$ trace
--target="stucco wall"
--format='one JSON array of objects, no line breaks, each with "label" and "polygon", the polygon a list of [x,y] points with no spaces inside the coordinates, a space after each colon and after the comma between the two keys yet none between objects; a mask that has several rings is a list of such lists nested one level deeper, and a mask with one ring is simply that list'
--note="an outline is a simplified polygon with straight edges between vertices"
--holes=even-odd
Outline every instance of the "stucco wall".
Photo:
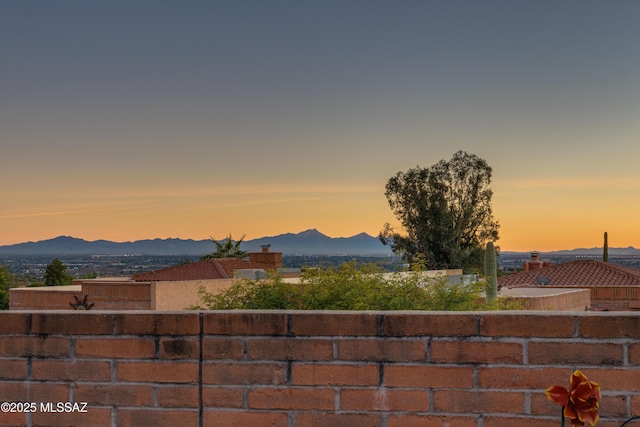
[{"label": "stucco wall", "polygon": [[151,308],[162,311],[183,310],[191,306],[199,304],[200,297],[198,291],[203,285],[208,293],[215,293],[228,288],[233,284],[234,279],[216,279],[214,280],[167,281],[152,282],[151,287]]},{"label": "stucco wall", "polygon": [[0,313],[0,402],[87,402],[87,413],[0,413],[0,425],[155,426],[344,426],[555,427],[559,425],[559,408],[547,400],[543,391],[552,384],[567,386],[570,373],[577,368],[602,386],[601,419],[597,427],[618,427],[622,420],[640,411],[640,313],[492,312],[488,313],[236,311],[222,312],[10,312]]}]

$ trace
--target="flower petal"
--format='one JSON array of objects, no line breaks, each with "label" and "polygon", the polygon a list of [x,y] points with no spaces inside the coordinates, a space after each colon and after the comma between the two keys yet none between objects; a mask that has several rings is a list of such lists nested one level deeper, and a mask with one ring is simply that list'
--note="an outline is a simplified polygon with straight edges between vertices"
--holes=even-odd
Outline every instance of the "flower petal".
[{"label": "flower petal", "polygon": [[575,389],[578,385],[579,384],[583,382],[588,382],[587,378],[580,370],[576,370],[570,377],[570,388],[571,390]]},{"label": "flower petal", "polygon": [[561,406],[566,406],[569,398],[569,393],[564,387],[558,386],[552,386],[547,389],[545,394],[549,400]]},{"label": "flower petal", "polygon": [[592,426],[595,426],[599,419],[599,415],[597,409],[596,410],[583,412],[579,415],[581,415],[580,420],[588,423]]},{"label": "flower petal", "polygon": [[579,415],[575,408],[571,403],[572,402],[568,402],[568,403],[564,408],[564,412],[565,418],[572,420],[579,420]]}]

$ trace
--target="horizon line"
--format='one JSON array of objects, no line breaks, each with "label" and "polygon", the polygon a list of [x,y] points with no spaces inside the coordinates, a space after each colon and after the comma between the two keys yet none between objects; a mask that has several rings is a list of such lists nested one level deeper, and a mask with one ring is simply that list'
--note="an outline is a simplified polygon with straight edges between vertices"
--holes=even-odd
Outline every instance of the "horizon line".
[{"label": "horizon line", "polygon": [[[118,241],[101,238],[93,240],[88,240],[84,238],[61,234],[54,237],[37,240],[32,240],[15,243],[4,244],[0,244],[0,248],[25,244],[35,244],[62,238],[67,238],[81,240],[90,243],[102,241],[119,244],[132,243],[143,241],[166,240],[181,240],[186,241],[191,240],[195,242],[210,240],[210,238],[199,239],[178,237],[160,237],[144,238],[133,240]],[[346,239],[355,237],[364,234],[374,238],[378,237],[365,232],[361,232],[348,236],[330,236],[320,231],[316,228],[310,228],[297,232],[287,232],[275,235],[267,235],[243,241],[246,242],[268,238],[274,238],[289,234],[298,235],[310,231],[315,231],[324,236],[334,239]],[[543,254],[548,253],[603,249],[603,246],[594,246],[592,247],[578,247],[567,249],[537,250],[538,249],[523,250],[501,249],[500,253],[536,253]],[[624,247],[609,247],[609,250],[621,250],[625,249],[640,250],[631,245]]]}]

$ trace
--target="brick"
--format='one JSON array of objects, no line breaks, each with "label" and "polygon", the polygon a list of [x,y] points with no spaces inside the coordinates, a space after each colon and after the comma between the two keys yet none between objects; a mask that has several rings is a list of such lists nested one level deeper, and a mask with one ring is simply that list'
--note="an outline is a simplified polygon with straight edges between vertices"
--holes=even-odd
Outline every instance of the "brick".
[{"label": "brick", "polygon": [[351,312],[347,313],[341,312],[314,311],[312,312],[294,312],[291,316],[291,334],[299,336],[376,336],[380,334],[382,322],[382,315],[373,313],[361,312]]},{"label": "brick", "polygon": [[96,313],[77,311],[65,311],[60,313],[46,312],[36,312],[32,314],[32,333],[37,334],[45,335],[52,334],[79,335],[110,335],[113,331],[113,315],[102,313]]},{"label": "brick", "polygon": [[[545,393],[546,387],[545,388],[536,393],[532,393],[530,396],[530,411],[532,414],[539,415],[559,416],[560,412],[560,406],[550,401],[547,397]],[[568,388],[569,385],[568,380],[561,382],[549,382],[548,387],[552,385],[559,385]]]},{"label": "brick", "polygon": [[10,360],[4,359],[0,361],[0,380],[27,380],[27,363],[26,359],[14,360]]},{"label": "brick", "polygon": [[484,414],[493,412],[513,414],[522,414],[524,410],[524,393],[518,392],[475,391],[466,390],[435,390],[433,394],[434,410],[438,412],[463,413],[480,413]]},{"label": "brick", "polygon": [[426,342],[420,339],[403,340],[389,339],[368,339],[358,340],[342,339],[338,341],[338,359],[343,360],[374,361],[409,362],[422,362],[426,361]]},{"label": "brick", "polygon": [[203,389],[203,404],[205,408],[240,408],[244,406],[244,390],[241,388],[208,387],[204,386]]},{"label": "brick", "polygon": [[304,363],[298,364],[292,364],[291,382],[295,385],[329,385],[356,386],[379,385],[379,369],[377,365],[316,364],[308,364]]},{"label": "brick", "polygon": [[340,410],[354,411],[400,411],[425,412],[429,410],[429,401],[427,392],[422,390],[397,390],[385,388],[368,388],[366,389],[344,389],[340,391]]},{"label": "brick", "polygon": [[296,427],[321,427],[330,426],[353,427],[379,427],[383,425],[382,420],[380,415],[374,414],[335,413],[306,412],[296,414],[294,425]]},{"label": "brick", "polygon": [[626,398],[624,395],[610,395],[606,394],[601,396],[601,400],[600,404],[599,413],[601,417],[612,417],[616,418],[621,419],[625,418],[627,413]]},{"label": "brick", "polygon": [[[626,418],[627,410],[626,397],[623,395],[615,395],[603,394],[601,399],[599,412],[601,417],[611,417],[621,419]],[[553,416],[558,415],[560,411],[560,407],[554,403],[548,400],[543,390],[537,393],[532,393],[530,406],[532,415],[548,415]],[[556,384],[560,386],[565,384]],[[566,387],[568,387],[568,383],[567,381]],[[554,385],[557,383],[549,383]]]},{"label": "brick", "polygon": [[[478,424],[477,417],[467,416],[461,416],[449,415],[445,416],[439,415],[416,415],[410,414],[394,415],[392,414],[388,416],[387,427],[477,427]],[[515,427],[518,424],[515,424],[509,427]]]},{"label": "brick", "polygon": [[27,334],[30,332],[31,324],[31,313],[24,313],[16,312],[2,311],[0,314],[0,334]]},{"label": "brick", "polygon": [[635,369],[613,368],[606,368],[602,369],[595,367],[591,367],[587,369],[581,369],[583,373],[587,376],[589,380],[600,384],[602,391],[637,391],[640,383],[640,370]]},{"label": "brick", "polygon": [[203,330],[204,334],[213,335],[283,335],[287,334],[287,316],[286,312],[276,311],[263,312],[259,311],[225,311],[219,312],[214,311],[203,313]]},{"label": "brick", "polygon": [[158,408],[148,409],[125,409],[119,408],[117,412],[117,426],[122,427],[153,426],[197,426],[199,417],[198,410],[159,410]]},{"label": "brick", "polygon": [[[597,424],[597,427],[621,427],[621,425],[622,419],[617,419],[609,420],[601,418],[600,418]],[[636,420],[624,426],[627,427],[635,427],[633,424],[635,423],[637,426],[637,420]]]},{"label": "brick", "polygon": [[[288,416],[286,412],[270,412],[248,411],[233,411],[205,410],[203,416],[204,426],[249,426],[272,427],[288,427]],[[185,425],[183,422],[177,425]]]},{"label": "brick", "polygon": [[0,384],[0,401],[44,402],[48,402],[69,401],[69,384],[42,383],[24,382],[16,382],[2,381]]},{"label": "brick", "polygon": [[199,368],[198,363],[192,362],[184,362],[178,361],[174,362],[160,361],[152,362],[118,362],[117,369],[117,377],[119,381],[128,382],[147,382],[170,383],[194,383],[198,381]]},{"label": "brick", "polygon": [[244,351],[244,343],[243,341],[231,338],[220,338],[204,337],[203,342],[203,357],[205,360],[214,359],[242,359]]},{"label": "brick", "polygon": [[252,339],[247,342],[247,358],[252,359],[281,360],[306,360],[310,361],[323,360],[331,360],[333,357],[333,343],[329,340],[296,338],[275,338],[271,339]]},{"label": "brick", "polygon": [[584,314],[578,317],[578,330],[580,336],[590,338],[640,338],[640,316],[632,314],[619,313],[613,314],[609,312],[605,314],[595,313]]},{"label": "brick", "polygon": [[111,365],[109,361],[47,360],[38,360],[32,360],[32,378],[35,380],[82,381],[110,381],[111,377]]},{"label": "brick", "polygon": [[628,350],[628,360],[629,364],[636,365],[640,365],[640,344],[630,344]]},{"label": "brick", "polygon": [[483,314],[480,319],[480,335],[494,337],[541,337],[545,338],[554,337],[573,337],[575,330],[573,315],[544,313],[530,313],[524,312],[515,314],[498,312]]},{"label": "brick", "polygon": [[[600,416],[605,417],[612,417],[625,418],[627,411],[626,397],[622,395],[615,395],[603,394],[600,403]],[[541,390],[537,393],[531,393],[531,413],[538,415],[557,415],[560,411],[560,407],[548,399],[543,390]],[[567,380],[566,385],[563,383],[550,382],[549,385],[561,385],[568,388],[569,384]]]},{"label": "brick", "polygon": [[198,335],[200,330],[198,313],[151,313],[117,313],[114,315],[115,321],[115,328],[116,334],[131,335]]},{"label": "brick", "polygon": [[158,406],[165,408],[199,408],[199,389],[195,386],[162,386],[157,389],[158,397]]},{"label": "brick", "polygon": [[153,338],[144,338],[140,337],[132,338],[95,338],[97,337],[86,338],[80,337],[75,340],[75,356],[82,358],[103,358],[107,359],[132,358],[148,359],[155,357],[155,346]]},{"label": "brick", "polygon": [[[625,395],[615,395],[603,394],[600,401],[600,407],[599,412],[601,417],[625,418],[627,414],[627,401]],[[547,399],[543,391],[531,399],[531,409],[534,414],[546,414],[553,415],[558,414],[560,407]],[[633,427],[632,423],[629,427]]]},{"label": "brick", "polygon": [[66,357],[70,356],[70,339],[66,337],[36,336],[0,336],[0,354],[4,357],[46,357],[50,358],[59,357]]},{"label": "brick", "polygon": [[200,352],[199,338],[171,337],[161,337],[159,343],[159,355],[161,359],[170,359],[174,360],[179,359],[193,359],[198,360]]},{"label": "brick", "polygon": [[619,344],[593,343],[548,342],[528,342],[528,362],[532,364],[563,364],[570,360],[572,364],[582,365],[621,365],[623,362],[623,346]]},{"label": "brick", "polygon": [[493,388],[498,389],[502,388],[517,389],[540,389],[544,390],[553,385],[565,385],[568,387],[571,370],[564,368],[556,368],[552,367],[546,368],[520,367],[499,367],[487,366],[478,368],[478,385],[482,388]]},{"label": "brick", "polygon": [[239,363],[208,363],[203,365],[203,383],[213,385],[247,385],[254,384],[271,385],[284,384],[286,381],[286,364],[282,363],[257,363],[241,362]]},{"label": "brick", "polygon": [[411,313],[399,312],[397,313],[387,313],[384,317],[384,334],[387,336],[473,336],[478,335],[479,330],[478,325],[479,318],[478,314],[458,313]]},{"label": "brick", "polygon": [[74,400],[87,402],[91,405],[100,406],[114,406],[121,407],[150,406],[154,406],[154,387],[150,385],[129,384],[115,383],[77,383],[74,387],[73,392]]},{"label": "brick", "polygon": [[77,412],[64,412],[50,413],[38,411],[32,415],[32,426],[54,427],[58,426],[62,427],[71,426],[84,426],[89,425],[99,427],[103,426],[106,427],[111,427],[111,408],[97,408],[86,406],[86,412],[81,413]]},{"label": "brick", "polygon": [[640,414],[640,395],[634,395],[632,396],[631,397],[631,414]]},{"label": "brick", "polygon": [[2,416],[0,416],[0,426],[13,426],[11,427],[20,426],[24,426],[28,425],[26,421],[28,415],[24,413],[13,412],[15,413],[10,412],[8,413],[2,413]]},{"label": "brick", "polygon": [[522,345],[518,343],[510,343],[475,341],[445,341],[433,340],[431,343],[431,361],[441,363],[497,363],[518,364],[523,362],[523,356]]},{"label": "brick", "polygon": [[334,393],[333,389],[327,388],[300,388],[288,387],[286,388],[267,388],[249,389],[248,404],[250,409],[289,410],[334,410]]},{"label": "brick", "polygon": [[390,387],[445,388],[468,388],[473,387],[473,366],[461,366],[405,365],[388,365],[384,367],[384,385]]},{"label": "brick", "polygon": [[[555,418],[537,419],[529,415],[519,417],[511,416],[487,416],[483,417],[483,427],[512,427],[516,426],[539,427],[558,427],[560,418],[560,413],[558,409],[557,415]],[[601,423],[597,423],[599,427],[601,426]]]}]

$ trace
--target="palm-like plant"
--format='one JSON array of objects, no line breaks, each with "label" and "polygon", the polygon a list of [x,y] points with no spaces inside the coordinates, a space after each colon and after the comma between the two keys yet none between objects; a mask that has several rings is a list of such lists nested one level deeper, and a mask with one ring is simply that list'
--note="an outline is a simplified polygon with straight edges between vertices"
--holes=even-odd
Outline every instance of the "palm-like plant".
[{"label": "palm-like plant", "polygon": [[238,241],[234,241],[230,233],[227,238],[219,241],[215,240],[215,238],[211,236],[210,239],[216,247],[216,252],[202,256],[201,259],[220,258],[245,258],[249,255],[247,252],[240,249],[240,246],[246,235],[246,234],[242,236]]}]

